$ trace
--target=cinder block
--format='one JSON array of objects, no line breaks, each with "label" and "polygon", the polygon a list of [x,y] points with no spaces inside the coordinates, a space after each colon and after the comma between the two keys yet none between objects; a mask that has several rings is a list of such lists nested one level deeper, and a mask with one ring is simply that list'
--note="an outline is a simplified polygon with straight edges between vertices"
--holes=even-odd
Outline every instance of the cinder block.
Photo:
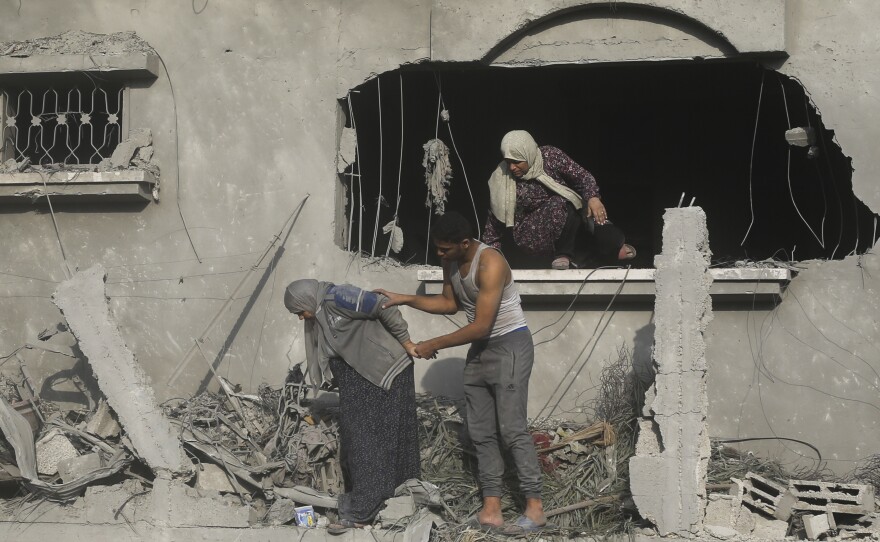
[{"label": "cinder block", "polygon": [[873,486],[857,484],[846,484],[830,482],[792,480],[789,484],[789,490],[796,500],[792,508],[796,510],[853,514],[867,514],[874,511],[874,490]]},{"label": "cinder block", "polygon": [[794,496],[784,487],[772,481],[750,472],[738,486],[742,488],[742,501],[750,507],[783,521],[787,521],[791,515],[792,507],[796,500]]}]

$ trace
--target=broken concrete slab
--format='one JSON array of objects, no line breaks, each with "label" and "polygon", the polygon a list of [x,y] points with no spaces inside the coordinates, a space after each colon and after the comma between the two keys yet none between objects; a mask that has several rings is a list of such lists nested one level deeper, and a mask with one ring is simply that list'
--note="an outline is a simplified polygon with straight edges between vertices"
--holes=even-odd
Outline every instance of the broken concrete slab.
[{"label": "broken concrete slab", "polygon": [[137,151],[141,148],[150,146],[152,142],[151,130],[147,129],[139,129],[137,130],[132,130],[128,138],[118,144],[110,158],[110,165],[114,168],[123,168],[127,167]]},{"label": "broken concrete slab", "polygon": [[177,433],[158,405],[149,378],[126,345],[111,315],[104,290],[105,271],[102,266],[97,265],[82,271],[60,285],[52,298],[64,315],[70,329],[78,340],[80,349],[86,357],[109,404],[114,410],[138,454],[154,472],[164,471],[174,476],[191,476],[192,464],[184,451]]},{"label": "broken concrete slab", "polygon": [[274,526],[288,524],[295,520],[297,513],[296,509],[298,504],[293,501],[285,498],[276,499],[272,504],[265,518],[265,523]]},{"label": "broken concrete slab", "polygon": [[94,525],[105,524],[118,524],[139,521],[148,521],[151,517],[149,505],[149,496],[140,481],[133,479],[129,479],[119,484],[108,486],[92,486],[87,488],[83,500],[84,508],[87,522]]},{"label": "broken concrete slab", "polygon": [[751,534],[754,539],[780,540],[784,539],[788,530],[788,523],[782,520],[765,518],[759,514],[755,514],[756,525]]},{"label": "broken concrete slab", "polygon": [[823,514],[811,515],[807,514],[802,517],[803,524],[806,532],[807,538],[811,540],[815,540],[830,530],[830,524],[828,520],[827,514]]},{"label": "broken concrete slab", "polygon": [[102,399],[94,413],[87,423],[86,428],[86,432],[90,433],[100,438],[105,439],[117,436],[121,429],[110,408],[106,401]]},{"label": "broken concrete slab", "polygon": [[394,524],[415,514],[417,510],[415,504],[413,497],[410,495],[389,498],[385,502],[385,506],[378,514],[377,519],[385,526]]},{"label": "broken concrete slab", "polygon": [[63,482],[70,482],[82,477],[89,473],[102,468],[102,461],[100,456],[97,452],[60,460],[57,465],[57,471]]},{"label": "broken concrete slab", "polygon": [[52,475],[59,471],[59,462],[76,458],[79,454],[68,438],[59,429],[51,429],[36,442],[36,456],[37,472],[41,474]]},{"label": "broken concrete slab", "polygon": [[156,493],[155,485],[153,499],[155,508],[158,500],[164,500],[167,513],[168,525],[177,526],[206,527],[225,527],[232,528],[249,526],[249,507],[243,505],[239,499],[231,495],[223,495],[217,492],[192,488],[178,481],[171,480],[168,486],[167,499],[163,498],[162,492]]},{"label": "broken concrete slab", "polygon": [[652,417],[641,422],[637,445],[637,455],[630,459],[630,489],[640,514],[656,525],[661,536],[676,535],[692,538],[703,530],[703,517],[706,504],[706,476],[710,447],[706,421],[708,406],[704,333],[712,317],[710,290],[712,278],[708,270],[710,259],[705,213],[698,207],[666,209],[663,231],[663,253],[655,258],[655,310],[654,363],[657,374],[654,386],[645,396]]},{"label": "broken concrete slab", "polygon": [[197,472],[196,488],[203,490],[216,491],[222,493],[235,493],[236,489],[230,481],[225,470],[215,464],[202,462]]}]

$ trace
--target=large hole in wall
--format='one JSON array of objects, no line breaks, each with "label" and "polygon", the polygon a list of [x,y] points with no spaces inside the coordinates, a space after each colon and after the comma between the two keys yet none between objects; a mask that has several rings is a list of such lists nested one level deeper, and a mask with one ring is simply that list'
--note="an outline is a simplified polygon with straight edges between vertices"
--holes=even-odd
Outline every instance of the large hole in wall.
[{"label": "large hole in wall", "polygon": [[[357,133],[358,161],[342,177],[348,194],[342,243],[350,250],[378,256],[387,253],[405,263],[439,263],[428,244],[429,215],[422,146],[436,135],[449,146],[453,175],[445,208],[458,210],[482,229],[488,213],[487,179],[500,159],[499,143],[503,135],[511,129],[528,129],[539,143],[557,146],[595,175],[609,214],[639,251],[636,267],[653,267],[653,255],[660,252],[663,209],[693,202],[706,211],[714,263],[727,266],[738,260],[793,260],[841,258],[853,252],[862,253],[875,243],[875,215],[853,195],[851,161],[838,146],[798,82],[750,62],[689,62],[516,68],[490,68],[465,65],[421,65],[383,74],[354,89],[343,107]],[[794,127],[813,127],[815,135],[812,146],[791,146],[784,133]],[[390,237],[381,228],[395,217],[405,236],[402,250],[396,254],[388,250]],[[548,267],[550,262],[512,258],[514,267]],[[442,92],[441,109],[449,110],[449,124],[438,118],[438,99]]]}]

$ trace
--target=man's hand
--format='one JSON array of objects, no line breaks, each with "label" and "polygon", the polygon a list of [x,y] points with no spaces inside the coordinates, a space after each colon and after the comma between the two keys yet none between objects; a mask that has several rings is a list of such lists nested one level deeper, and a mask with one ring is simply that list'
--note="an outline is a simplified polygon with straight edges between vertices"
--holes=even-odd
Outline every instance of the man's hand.
[{"label": "man's hand", "polygon": [[603,225],[608,221],[607,212],[601,200],[597,197],[592,197],[587,202],[586,208],[584,210],[586,218],[593,217],[597,224]]},{"label": "man's hand", "polygon": [[383,304],[382,307],[383,309],[398,305],[402,305],[405,304],[406,298],[405,294],[400,294],[387,291],[383,289],[374,289],[373,292],[378,293],[387,297],[388,301]]},{"label": "man's hand", "polygon": [[405,341],[402,345],[410,356],[415,358],[419,357],[416,351],[416,344],[410,340]]},{"label": "man's hand", "polygon": [[415,347],[416,354],[419,358],[426,359],[431,359],[436,358],[437,349],[431,346],[430,341],[419,342]]}]

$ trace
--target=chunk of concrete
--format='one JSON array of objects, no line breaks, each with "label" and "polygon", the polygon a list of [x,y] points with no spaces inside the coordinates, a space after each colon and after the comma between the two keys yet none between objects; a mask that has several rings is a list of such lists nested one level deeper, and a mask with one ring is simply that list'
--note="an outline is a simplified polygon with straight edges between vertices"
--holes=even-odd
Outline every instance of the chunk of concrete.
[{"label": "chunk of concrete", "polygon": [[139,129],[137,130],[132,130],[128,138],[118,144],[110,158],[111,167],[116,168],[123,168],[128,166],[130,161],[139,148],[150,146],[152,142],[151,131],[147,129]]},{"label": "chunk of concrete", "polygon": [[59,461],[57,465],[57,469],[62,481],[66,483],[70,482],[103,467],[100,455],[96,453],[84,454],[86,455],[77,456]]},{"label": "chunk of concrete", "polygon": [[788,522],[776,519],[768,519],[756,513],[754,517],[756,521],[755,527],[751,534],[752,537],[757,539],[780,540],[785,538],[788,528]]},{"label": "chunk of concrete", "polygon": [[829,531],[831,527],[828,520],[827,514],[818,514],[816,515],[806,515],[802,516],[803,523],[806,533],[808,539],[815,540],[819,538],[819,536]]},{"label": "chunk of concrete", "polygon": [[186,527],[217,527],[240,528],[249,526],[249,508],[242,505],[238,498],[230,495],[222,495],[217,492],[192,488],[178,482],[171,482],[168,503],[170,507],[169,513],[170,525]]},{"label": "chunk of concrete", "polygon": [[222,493],[234,493],[237,491],[229,479],[227,473],[220,467],[211,463],[202,463],[197,473],[196,488],[203,490],[216,491]]},{"label": "chunk of concrete", "polygon": [[297,514],[296,509],[298,504],[288,499],[280,498],[275,500],[271,506],[266,516],[265,521],[266,524],[276,526],[287,524],[293,522]]},{"label": "chunk of concrete", "polygon": [[100,387],[124,428],[137,454],[156,473],[167,472],[174,476],[191,476],[192,464],[184,451],[177,432],[163,413],[156,400],[149,378],[126,345],[110,313],[104,288],[105,272],[102,266],[96,265],[63,281],[52,298],[64,315],[71,331],[76,336],[81,351],[88,359]]},{"label": "chunk of concrete", "polygon": [[705,525],[705,529],[708,534],[714,538],[718,539],[725,540],[737,537],[739,534],[736,530],[728,527],[717,526],[713,525]]},{"label": "chunk of concrete", "polygon": [[77,451],[73,446],[68,438],[58,429],[52,429],[36,442],[36,460],[38,473],[48,475],[52,475],[58,472],[58,464],[62,461],[74,458],[79,455]]},{"label": "chunk of concrete", "polygon": [[89,420],[86,427],[87,432],[100,438],[105,439],[118,436],[121,429],[106,401],[102,399],[99,404],[95,412]]},{"label": "chunk of concrete", "polygon": [[89,524],[120,524],[128,522],[133,522],[150,519],[149,496],[140,481],[133,479],[129,479],[119,484],[108,486],[97,485],[88,487],[83,498],[86,519]]},{"label": "chunk of concrete", "polygon": [[734,497],[729,495],[709,494],[704,521],[704,523],[707,527],[712,526],[732,528],[735,524],[737,509],[735,508]]},{"label": "chunk of concrete", "polygon": [[409,495],[404,496],[390,498],[385,501],[385,507],[378,513],[378,518],[383,525],[392,524],[396,523],[405,518],[408,518],[416,513],[416,509],[413,497]]}]

